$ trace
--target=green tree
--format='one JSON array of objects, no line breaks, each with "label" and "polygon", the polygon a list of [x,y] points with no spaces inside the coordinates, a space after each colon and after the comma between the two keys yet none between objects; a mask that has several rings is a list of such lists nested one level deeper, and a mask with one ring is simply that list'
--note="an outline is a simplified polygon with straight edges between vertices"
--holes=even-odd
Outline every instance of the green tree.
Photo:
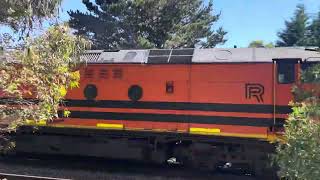
[{"label": "green tree", "polygon": [[271,48],[274,47],[273,43],[271,42],[267,44],[263,44],[265,43],[261,40],[254,40],[256,41],[252,41],[249,45],[248,47],[251,48],[265,48],[263,47],[267,48]]},{"label": "green tree", "polygon": [[273,43],[271,41],[270,43],[263,45],[267,48],[271,48],[275,47]]},{"label": "green tree", "polygon": [[0,13],[0,24],[8,25],[17,30],[21,30],[23,31],[29,28],[32,28],[34,22],[36,21],[41,22],[42,18],[47,18],[51,16],[56,14],[59,6],[62,0],[1,0]]},{"label": "green tree", "polygon": [[303,46],[307,45],[306,39],[306,35],[308,31],[308,22],[309,18],[306,13],[305,6],[301,4],[299,4],[296,10],[293,19],[292,17],[290,21],[285,21],[285,29],[278,33],[279,41],[277,41],[276,45],[279,46]]},{"label": "green tree", "polygon": [[[319,84],[315,83],[313,89],[305,89],[303,86],[294,88],[294,92],[296,96],[296,101],[292,103],[293,107],[293,111],[286,122],[285,128],[284,141],[283,143],[279,143],[276,150],[275,161],[280,168],[279,175],[288,179],[295,179],[299,180],[312,179],[319,179],[320,175],[319,165],[320,167],[320,117],[320,100],[319,96],[320,90]],[[316,65],[303,72],[302,80],[309,82],[320,82],[320,65]]]},{"label": "green tree", "polygon": [[218,44],[222,44],[226,41],[225,38],[226,33],[221,27],[214,31],[213,26],[219,19],[219,14],[213,15],[213,4],[211,0],[206,6],[203,0],[149,0],[145,1],[141,0],[134,0],[130,1],[124,0],[109,1],[95,0],[94,3],[88,0],[82,0],[89,12],[85,13],[77,11],[72,11],[68,12],[71,17],[69,23],[72,28],[76,29],[76,34],[84,35],[93,41],[93,48],[102,49],[144,48],[169,48],[192,47],[198,46],[205,47],[214,47]]},{"label": "green tree", "polygon": [[311,24],[308,29],[309,29],[309,37],[308,35],[309,45],[311,46],[315,46],[320,47],[320,12],[319,12],[317,17],[314,19],[313,20]]}]

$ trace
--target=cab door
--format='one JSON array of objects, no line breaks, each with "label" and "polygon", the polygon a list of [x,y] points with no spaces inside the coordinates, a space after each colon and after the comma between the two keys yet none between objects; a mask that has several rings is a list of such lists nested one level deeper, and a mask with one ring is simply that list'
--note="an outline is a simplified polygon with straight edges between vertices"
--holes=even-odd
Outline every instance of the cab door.
[{"label": "cab door", "polygon": [[283,121],[283,119],[287,118],[287,114],[290,113],[291,109],[289,106],[290,101],[294,99],[292,91],[293,85],[299,81],[297,81],[298,77],[298,63],[302,60],[300,59],[274,59],[274,93],[274,100],[273,98],[274,106],[274,120],[276,124],[280,123],[281,125],[283,122],[276,121],[279,120]]}]

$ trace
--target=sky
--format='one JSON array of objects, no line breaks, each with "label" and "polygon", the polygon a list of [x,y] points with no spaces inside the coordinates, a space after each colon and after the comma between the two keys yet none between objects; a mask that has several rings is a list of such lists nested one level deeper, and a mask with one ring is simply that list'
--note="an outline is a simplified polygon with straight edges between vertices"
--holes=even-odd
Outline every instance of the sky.
[{"label": "sky", "polygon": [[[220,19],[214,28],[222,26],[224,30],[228,32],[227,37],[228,41],[223,45],[217,47],[233,47],[235,44],[238,47],[247,47],[250,42],[254,40],[262,40],[267,43],[277,41],[277,32],[284,28],[284,21],[290,19],[293,15],[297,4],[301,3],[305,4],[307,11],[310,16],[316,16],[316,13],[320,11],[320,0],[213,0],[215,13],[221,12],[221,15]],[[72,10],[76,10],[85,11],[86,9],[81,0],[63,0],[62,5],[62,10],[60,14],[60,19],[66,22],[69,18],[67,11]]]},{"label": "sky", "polygon": [[[218,46],[221,47],[233,47],[235,44],[239,47],[247,47],[250,42],[254,40],[262,40],[267,43],[277,41],[277,33],[284,28],[284,21],[290,19],[293,15],[297,4],[301,3],[305,4],[307,11],[310,16],[315,16],[320,10],[320,0],[213,0],[215,13],[221,12],[221,16],[219,22],[214,26],[218,27],[222,26],[228,33],[226,38],[229,40],[223,45]],[[81,12],[86,10],[85,6],[81,2],[81,0],[64,0],[62,6],[63,9],[61,15],[61,19],[66,20],[69,18],[67,12],[69,10],[74,10],[79,9]]]},{"label": "sky", "polygon": [[284,21],[290,19],[293,15],[297,4],[301,3],[305,4],[307,11],[310,16],[315,16],[320,10],[320,0],[214,0],[215,9],[217,12],[221,12],[221,17],[218,26],[222,26],[228,33],[227,38],[228,40],[223,47],[233,47],[235,44],[239,47],[247,47],[250,42],[254,40],[262,40],[267,43],[277,41],[277,33],[284,28]]}]

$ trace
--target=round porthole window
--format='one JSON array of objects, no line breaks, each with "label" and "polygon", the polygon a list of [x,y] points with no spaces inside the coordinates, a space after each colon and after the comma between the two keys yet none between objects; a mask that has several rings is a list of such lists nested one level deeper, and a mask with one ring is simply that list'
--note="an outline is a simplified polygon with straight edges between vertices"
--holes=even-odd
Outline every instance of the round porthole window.
[{"label": "round porthole window", "polygon": [[133,85],[129,88],[128,93],[128,97],[133,101],[137,101],[141,99],[143,94],[143,92],[142,88],[138,85]]},{"label": "round porthole window", "polygon": [[90,84],[86,86],[84,90],[84,95],[86,99],[91,100],[95,99],[97,97],[98,91],[96,86],[92,84]]}]

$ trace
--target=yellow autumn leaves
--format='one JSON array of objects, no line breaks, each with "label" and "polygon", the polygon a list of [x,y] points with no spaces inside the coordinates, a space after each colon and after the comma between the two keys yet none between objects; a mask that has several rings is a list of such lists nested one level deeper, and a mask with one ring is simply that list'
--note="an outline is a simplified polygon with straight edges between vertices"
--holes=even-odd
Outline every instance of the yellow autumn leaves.
[{"label": "yellow autumn leaves", "polygon": [[[35,103],[31,103],[27,106],[23,106],[13,109],[9,102],[0,108],[0,118],[10,116],[14,117],[20,123],[25,123],[30,120],[37,122],[49,121],[58,117],[58,111],[61,110],[60,105],[68,90],[79,87],[80,74],[77,68],[81,62],[80,57],[81,53],[90,45],[85,39],[72,34],[70,29],[65,25],[52,26],[45,34],[33,39],[29,39],[24,49],[15,51],[12,54],[18,63],[10,63],[0,64],[1,74],[5,77],[11,78],[0,78],[0,88],[12,99],[20,99],[22,102],[24,98],[35,99]],[[32,89],[31,97],[26,97],[24,93],[27,88]],[[70,113],[66,109],[63,114],[66,118]]]}]

